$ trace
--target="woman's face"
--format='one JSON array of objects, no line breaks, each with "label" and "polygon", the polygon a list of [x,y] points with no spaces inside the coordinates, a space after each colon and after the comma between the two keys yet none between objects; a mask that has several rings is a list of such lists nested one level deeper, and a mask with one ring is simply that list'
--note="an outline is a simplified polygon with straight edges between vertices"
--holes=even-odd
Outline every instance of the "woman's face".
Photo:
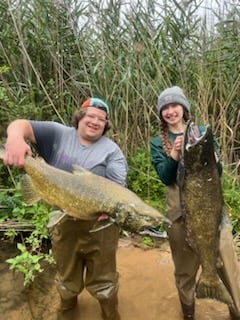
[{"label": "woman's face", "polygon": [[175,103],[171,104],[169,104],[163,107],[161,111],[161,116],[166,123],[172,126],[172,125],[176,125],[183,122],[183,115],[184,113],[183,106],[179,104]]}]

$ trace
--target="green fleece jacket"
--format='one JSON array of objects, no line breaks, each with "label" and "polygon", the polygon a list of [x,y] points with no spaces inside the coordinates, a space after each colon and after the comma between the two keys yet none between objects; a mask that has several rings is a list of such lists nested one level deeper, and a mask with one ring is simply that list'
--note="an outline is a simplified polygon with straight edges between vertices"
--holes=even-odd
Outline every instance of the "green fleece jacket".
[{"label": "green fleece jacket", "polygon": [[[150,142],[150,146],[152,161],[152,163],[161,181],[166,185],[170,185],[176,182],[176,178],[178,166],[178,161],[175,160],[171,157],[166,155],[166,154],[163,149],[162,142],[160,136],[155,136],[157,137],[152,138]],[[175,134],[170,132],[169,135],[169,139],[173,142],[176,138],[176,137],[181,135],[184,133]],[[218,146],[215,135],[214,137],[214,149],[218,156],[219,156],[219,150]],[[218,169],[220,176],[222,173],[222,165],[219,161],[218,164]],[[199,130],[201,134],[202,133],[206,130],[204,126],[199,126]]]}]

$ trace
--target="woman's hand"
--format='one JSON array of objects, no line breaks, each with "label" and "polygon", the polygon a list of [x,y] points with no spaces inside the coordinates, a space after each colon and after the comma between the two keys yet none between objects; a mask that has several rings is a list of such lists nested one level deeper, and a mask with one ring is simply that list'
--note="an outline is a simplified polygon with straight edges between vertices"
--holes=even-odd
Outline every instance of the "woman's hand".
[{"label": "woman's hand", "polygon": [[173,144],[173,147],[171,151],[170,155],[174,160],[179,161],[181,156],[182,144],[183,140],[183,136],[177,136]]}]

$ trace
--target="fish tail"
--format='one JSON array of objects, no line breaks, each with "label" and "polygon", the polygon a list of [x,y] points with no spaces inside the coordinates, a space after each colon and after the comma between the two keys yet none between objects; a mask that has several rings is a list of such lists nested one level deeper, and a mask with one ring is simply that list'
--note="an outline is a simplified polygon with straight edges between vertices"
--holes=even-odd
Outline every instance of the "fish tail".
[{"label": "fish tail", "polygon": [[196,292],[196,297],[199,298],[204,298],[215,299],[229,305],[233,304],[233,300],[222,281],[221,280],[218,276],[214,279],[209,280],[203,276],[201,276],[197,285]]}]

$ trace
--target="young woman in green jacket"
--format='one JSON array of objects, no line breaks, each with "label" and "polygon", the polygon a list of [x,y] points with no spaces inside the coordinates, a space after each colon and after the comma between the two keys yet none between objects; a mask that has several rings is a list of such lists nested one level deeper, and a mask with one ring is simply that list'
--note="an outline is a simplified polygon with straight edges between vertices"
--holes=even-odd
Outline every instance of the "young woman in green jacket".
[{"label": "young woman in green jacket", "polygon": [[[176,178],[179,160],[181,159],[181,152],[183,137],[183,133],[186,127],[186,123],[190,118],[190,104],[181,88],[176,86],[165,89],[158,98],[157,110],[160,121],[160,135],[152,139],[150,143],[151,149],[152,163],[161,181],[167,186],[166,191],[167,216],[172,222],[171,227],[167,229],[172,256],[175,268],[174,274],[184,320],[195,320],[195,290],[197,273],[200,266],[198,255],[195,253],[186,240],[186,233],[180,204],[179,189]],[[224,215],[224,221],[221,225],[219,251],[222,262],[219,272],[220,277],[232,297],[233,303],[229,308],[230,316],[230,320],[240,320],[240,272],[233,244],[231,222],[226,212]],[[219,160],[217,162],[220,176],[222,172],[222,166]],[[215,152],[218,159],[218,146],[215,138]],[[200,133],[205,129],[202,125],[199,128]]]}]

